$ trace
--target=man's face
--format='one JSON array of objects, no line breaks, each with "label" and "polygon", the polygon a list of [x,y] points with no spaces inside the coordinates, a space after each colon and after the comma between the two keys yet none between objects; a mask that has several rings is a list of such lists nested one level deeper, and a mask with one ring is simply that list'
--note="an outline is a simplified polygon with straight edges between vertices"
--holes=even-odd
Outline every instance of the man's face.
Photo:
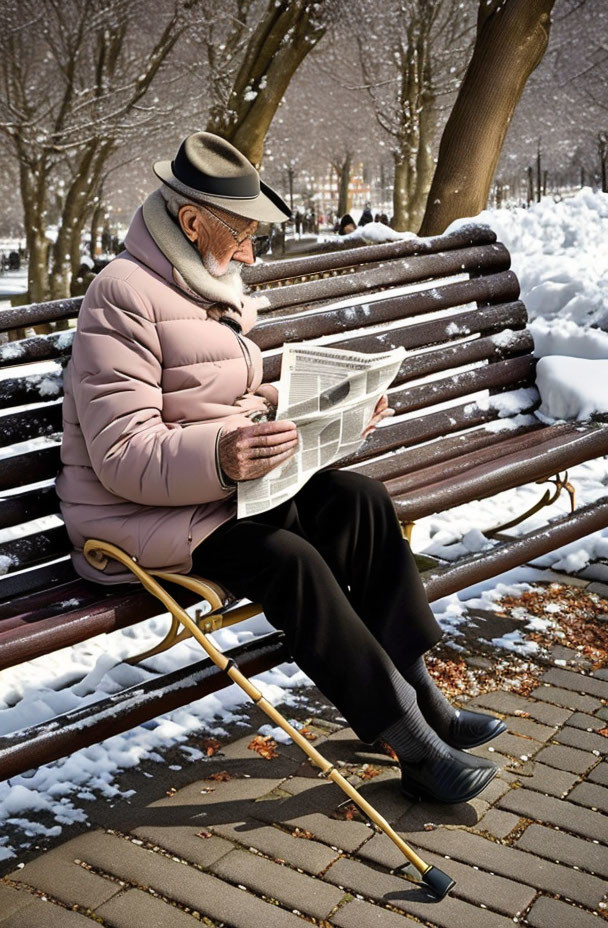
[{"label": "man's face", "polygon": [[226,273],[232,261],[252,265],[255,261],[252,239],[248,236],[256,234],[259,224],[257,220],[251,220],[234,214],[215,206],[204,207],[198,204],[188,204],[179,210],[179,220],[183,231],[191,241],[195,243],[205,269],[215,277],[220,277]]}]

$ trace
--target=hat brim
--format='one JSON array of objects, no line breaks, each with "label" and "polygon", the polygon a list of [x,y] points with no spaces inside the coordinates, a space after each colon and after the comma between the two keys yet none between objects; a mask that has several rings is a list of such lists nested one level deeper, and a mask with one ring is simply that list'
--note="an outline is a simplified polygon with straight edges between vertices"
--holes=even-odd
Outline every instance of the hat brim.
[{"label": "hat brim", "polygon": [[184,184],[174,176],[170,160],[154,162],[153,170],[157,177],[179,194],[192,199],[193,203],[208,203],[219,207],[240,216],[262,222],[284,222],[291,218],[291,210],[285,202],[273,189],[260,180],[260,194],[253,198],[242,198],[219,196],[205,193]]}]

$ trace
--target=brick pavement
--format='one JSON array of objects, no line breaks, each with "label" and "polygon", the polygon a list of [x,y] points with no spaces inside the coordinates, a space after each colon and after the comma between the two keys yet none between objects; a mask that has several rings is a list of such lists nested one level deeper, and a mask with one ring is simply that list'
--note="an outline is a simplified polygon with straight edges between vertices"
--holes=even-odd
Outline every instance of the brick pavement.
[{"label": "brick pavement", "polygon": [[[470,700],[467,705],[501,714],[509,730],[474,753],[494,758],[502,769],[486,790],[472,802],[449,806],[408,802],[398,792],[399,770],[392,760],[358,741],[351,729],[328,719],[313,719],[314,744],[429,862],[441,867],[458,881],[448,898],[436,903],[409,877],[390,872],[404,860],[389,838],[358,815],[349,820],[338,807],[346,798],[337,785],[324,779],[295,744],[278,744],[279,756],[269,760],[248,748],[253,731],[227,744],[204,764],[205,777],[123,811],[113,827],[92,828],[17,868],[0,880],[0,928],[76,928],[100,924],[115,928],[187,928],[195,924],[231,928],[303,928],[304,924],[345,928],[396,928],[410,921],[440,928],[505,928],[517,921],[532,928],[589,928],[602,924],[608,890],[608,762],[605,757],[608,698],[608,673],[590,672],[573,656],[567,668],[548,668],[529,698],[499,691]],[[366,763],[381,772],[368,779]]]}]

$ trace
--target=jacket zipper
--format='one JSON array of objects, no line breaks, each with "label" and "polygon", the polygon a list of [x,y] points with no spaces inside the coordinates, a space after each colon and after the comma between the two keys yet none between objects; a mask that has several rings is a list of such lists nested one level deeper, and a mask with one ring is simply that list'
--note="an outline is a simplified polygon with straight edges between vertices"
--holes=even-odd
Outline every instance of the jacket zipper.
[{"label": "jacket zipper", "polygon": [[247,365],[247,388],[250,387],[253,380],[253,366],[249,349],[240,334],[233,329],[233,330],[240,345]]}]

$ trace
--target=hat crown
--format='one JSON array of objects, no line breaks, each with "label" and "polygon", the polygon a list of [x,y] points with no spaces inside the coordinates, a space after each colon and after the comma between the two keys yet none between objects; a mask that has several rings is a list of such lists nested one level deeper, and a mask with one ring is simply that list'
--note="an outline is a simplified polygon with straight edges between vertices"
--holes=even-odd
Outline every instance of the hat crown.
[{"label": "hat crown", "polygon": [[181,144],[177,154],[171,165],[175,177],[183,183],[205,194],[245,198],[254,198],[260,194],[260,182],[258,172],[245,156],[229,142],[219,136],[206,132],[199,132],[189,135]]}]

